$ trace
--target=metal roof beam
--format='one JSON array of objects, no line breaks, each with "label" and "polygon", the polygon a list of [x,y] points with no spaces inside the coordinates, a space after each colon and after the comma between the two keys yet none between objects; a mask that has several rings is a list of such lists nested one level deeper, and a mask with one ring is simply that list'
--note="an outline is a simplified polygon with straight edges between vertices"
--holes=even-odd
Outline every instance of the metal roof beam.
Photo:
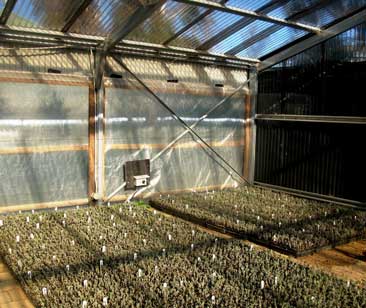
[{"label": "metal roof beam", "polygon": [[[208,10],[204,12],[180,30],[178,31],[171,37],[162,43],[163,45],[167,45],[171,42],[177,38],[182,34],[187,31],[191,28],[196,24],[202,20],[207,16],[213,12],[215,11],[212,9],[208,9]],[[221,0],[220,3],[223,4],[229,1],[230,0]]]},{"label": "metal roof beam", "polygon": [[[219,43],[235,33],[240,30],[254,22],[254,20],[244,17],[230,26],[224,29],[216,35],[205,42],[196,49],[198,50],[208,50]],[[281,6],[290,1],[291,0],[277,0],[266,4],[261,7],[255,11],[257,13],[266,14],[276,9]]]},{"label": "metal roof beam", "polygon": [[10,16],[14,8],[17,1],[18,0],[8,0],[6,3],[6,4],[0,17],[0,25],[5,25],[7,23],[8,19]]},{"label": "metal roof beam", "polygon": [[240,16],[252,18],[280,25],[295,28],[309,32],[316,33],[322,32],[320,28],[307,25],[295,22],[287,21],[283,19],[273,17],[255,12],[256,11],[245,10],[229,6],[224,5],[214,2],[207,0],[175,0],[173,1],[184,3],[189,5],[193,5],[203,7],[220,11],[227,13],[234,14]]},{"label": "metal roof beam", "polygon": [[[268,28],[261,31],[233,48],[224,54],[233,55],[237,54],[253,45],[258,42],[280,30],[283,27],[278,25],[274,25]],[[334,0],[323,0],[299,12],[293,14],[286,19],[289,20],[294,20],[302,18],[307,15],[316,10],[318,10],[324,7]]]},{"label": "metal roof beam", "polygon": [[161,0],[153,4],[147,5],[140,5],[137,9],[120,28],[121,29],[110,37],[112,38],[107,38],[104,44],[104,51],[107,52],[112,49],[116,45],[141,24],[147,19],[158,9],[167,1],[165,0]]},{"label": "metal roof beam", "polygon": [[[57,31],[46,31],[16,27],[0,26],[0,35],[10,41],[14,40],[18,41],[25,40],[29,43],[33,42],[38,43],[59,44],[58,45],[64,44],[70,47],[81,48],[85,48],[99,50],[104,41],[104,37],[81,35],[82,34],[65,33]],[[260,61],[257,59],[223,55],[200,51],[192,49],[161,45],[135,41],[122,40],[114,48],[109,51],[111,52],[125,50],[132,52],[152,54],[159,56],[160,54],[170,56],[179,55],[180,57],[193,58],[198,58],[204,61],[220,61],[224,63],[225,61],[229,64],[234,64],[251,66],[258,65]]]},{"label": "metal roof beam", "polygon": [[76,21],[82,14],[87,8],[90,4],[91,4],[92,0],[84,0],[80,5],[66,20],[67,20],[64,26],[61,31],[62,32],[68,32],[69,30],[73,25]]},{"label": "metal roof beam", "polygon": [[262,71],[280,62],[289,58],[306,50],[327,40],[358,25],[362,23],[366,20],[366,7],[357,13],[352,15],[338,23],[328,28],[317,35],[314,35],[284,50],[263,61],[259,66],[258,70]]}]

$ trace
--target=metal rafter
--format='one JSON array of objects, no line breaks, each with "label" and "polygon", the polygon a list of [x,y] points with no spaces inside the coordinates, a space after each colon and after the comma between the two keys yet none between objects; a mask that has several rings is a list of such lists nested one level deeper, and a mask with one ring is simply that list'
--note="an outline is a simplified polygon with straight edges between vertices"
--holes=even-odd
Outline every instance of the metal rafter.
[{"label": "metal rafter", "polygon": [[[233,55],[237,54],[258,42],[259,41],[271,35],[280,30],[283,27],[278,25],[273,25],[263,30],[236,46],[231,49],[227,52],[225,54],[229,55]],[[286,19],[288,20],[294,20],[302,18],[318,9],[324,7],[334,0],[324,0],[322,1],[310,6],[304,10],[293,14]]]},{"label": "metal rafter", "polygon": [[18,0],[8,0],[6,3],[6,4],[0,17],[0,25],[5,25],[7,23],[8,19],[10,16],[12,12],[17,1]]},{"label": "metal rafter", "polygon": [[67,20],[64,26],[61,31],[62,32],[68,32],[69,30],[73,25],[76,21],[82,14],[87,8],[90,4],[91,4],[92,0],[84,0],[80,5],[66,20]]},{"label": "metal rafter", "polygon": [[[46,44],[64,44],[68,46],[78,48],[97,49],[99,50],[104,41],[104,37],[93,36],[95,37],[79,34],[65,33],[58,31],[43,31],[38,29],[34,29],[6,26],[0,26],[0,35],[10,41],[23,41]],[[219,61],[223,63],[234,64],[248,66],[258,65],[260,61],[256,59],[233,56],[228,56],[201,51],[197,51],[193,49],[174,47],[173,46],[169,47],[158,44],[152,44],[143,42],[123,40],[114,47],[110,52],[119,52],[123,51],[145,53],[150,55],[154,54],[157,56],[163,55],[168,56],[173,56],[177,55],[189,59],[193,58],[200,59],[204,61]]]},{"label": "metal rafter", "polygon": [[121,27],[119,31],[111,35],[111,37],[106,39],[103,47],[105,52],[107,52],[115,46],[122,40],[130,33],[147,19],[158,9],[167,1],[165,0],[161,0],[151,5],[140,5],[136,10]]},{"label": "metal rafter", "polygon": [[[209,9],[207,10],[197,17],[191,22],[184,27],[178,31],[171,37],[162,43],[163,45],[167,45],[174,40],[187,31],[191,28],[196,24],[202,20],[207,16],[211,14],[211,13],[215,11],[213,9]],[[220,3],[220,4],[224,4],[230,0],[221,0]]]},{"label": "metal rafter", "polygon": [[283,19],[273,17],[255,12],[256,11],[245,10],[229,6],[224,5],[207,0],[174,0],[174,1],[197,6],[203,7],[220,11],[227,13],[234,14],[239,16],[248,17],[280,25],[294,28],[309,32],[316,33],[322,32],[320,28],[307,25],[295,22],[287,21]]},{"label": "metal rafter", "polygon": [[333,37],[354,27],[362,23],[366,20],[366,8],[363,9],[330,27],[326,29],[321,33],[317,35],[313,35],[282,51],[272,56],[261,62],[258,69],[260,72],[280,62],[304,51]]},{"label": "metal rafter", "polygon": [[[197,47],[197,50],[208,50],[219,43],[240,30],[254,22],[255,20],[244,17],[230,26],[225,28],[216,35],[206,41],[201,45]],[[264,5],[255,11],[257,13],[266,14],[276,9],[281,6],[290,1],[291,0],[276,0],[271,2]]]}]

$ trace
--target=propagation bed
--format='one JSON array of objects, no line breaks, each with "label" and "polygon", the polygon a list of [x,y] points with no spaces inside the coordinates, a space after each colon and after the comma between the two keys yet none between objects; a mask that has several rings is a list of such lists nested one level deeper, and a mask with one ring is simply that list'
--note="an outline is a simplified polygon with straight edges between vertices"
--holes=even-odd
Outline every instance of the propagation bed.
[{"label": "propagation bed", "polygon": [[158,213],[140,206],[132,205],[80,209],[0,217],[3,222],[0,235],[0,253],[37,307],[159,307],[163,306],[174,307],[311,307],[357,307],[366,305],[366,290],[353,284],[278,257],[269,251],[258,251],[238,240],[217,239],[212,235],[200,231],[190,224]]},{"label": "propagation bed", "polygon": [[238,189],[223,190],[218,192],[191,193],[175,195],[165,195],[150,201],[151,205],[158,209],[204,226],[261,244],[278,251],[296,256],[306,255],[316,251],[366,237],[366,212],[344,207],[296,197],[266,189],[245,186]]}]

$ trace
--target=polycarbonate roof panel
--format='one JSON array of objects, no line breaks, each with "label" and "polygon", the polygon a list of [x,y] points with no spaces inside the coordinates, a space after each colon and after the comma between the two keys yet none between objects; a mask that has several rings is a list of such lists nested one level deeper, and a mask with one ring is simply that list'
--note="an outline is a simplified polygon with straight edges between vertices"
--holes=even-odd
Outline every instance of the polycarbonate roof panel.
[{"label": "polycarbonate roof panel", "polygon": [[258,20],[255,20],[247,26],[236,32],[232,35],[225,39],[215,46],[208,51],[215,53],[227,53],[233,48],[237,46],[244,41],[245,41],[258,33],[267,29],[274,24]]},{"label": "polycarbonate roof panel", "polygon": [[[208,10],[201,7],[188,5],[169,0],[166,3],[140,26],[138,27],[127,36],[127,40],[133,40],[160,44],[171,38],[177,32],[190,23],[196,18]],[[219,2],[219,0],[215,0],[215,2]]]},{"label": "polycarbonate roof panel", "polygon": [[229,0],[226,5],[228,6],[235,7],[240,9],[249,10],[256,10],[265,5],[271,2],[275,2],[272,0],[243,0]]},{"label": "polycarbonate roof panel", "polygon": [[299,30],[292,28],[287,27],[283,27],[274,33],[254,44],[237,54],[237,56],[248,57],[260,58],[285,45],[290,43],[295,40],[307,34],[306,31]]},{"label": "polycarbonate roof panel", "polygon": [[229,26],[243,18],[237,15],[216,11],[214,11],[199,22],[197,23],[178,37],[178,38],[171,42],[171,45],[184,47],[191,48],[195,49],[203,43],[217,34],[224,28]]},{"label": "polycarbonate roof panel", "polygon": [[313,6],[314,5],[320,5],[320,3],[323,3],[330,2],[330,0],[298,0],[292,0],[270,12],[266,15],[277,18],[286,19],[297,13],[302,12],[307,9]]},{"label": "polycarbonate roof panel", "polygon": [[128,19],[136,10],[139,6],[141,2],[134,0],[94,0],[77,20],[71,28],[70,32],[93,35],[102,36],[106,37],[114,33],[119,27],[125,23]]},{"label": "polycarbonate roof panel", "polygon": [[18,0],[8,20],[7,25],[13,26],[54,30],[61,30],[69,16],[77,9],[80,4],[79,1],[69,0]]},{"label": "polycarbonate roof panel", "polygon": [[314,11],[309,13],[309,15],[298,20],[299,22],[319,27],[324,27],[329,24],[338,19],[348,15],[354,11],[363,7],[366,5],[366,0],[337,0],[333,1],[330,1],[330,4],[323,8]]}]

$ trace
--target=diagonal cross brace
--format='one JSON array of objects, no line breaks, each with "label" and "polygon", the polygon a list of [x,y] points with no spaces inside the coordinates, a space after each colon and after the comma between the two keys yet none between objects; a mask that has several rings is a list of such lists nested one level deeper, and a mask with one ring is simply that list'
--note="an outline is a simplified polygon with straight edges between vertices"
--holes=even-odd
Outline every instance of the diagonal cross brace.
[{"label": "diagonal cross brace", "polygon": [[[211,113],[218,109],[222,105],[228,101],[231,98],[238,92],[244,88],[249,82],[253,81],[254,78],[249,78],[229,95],[219,102],[214,106],[194,123],[190,127],[172,110],[150,89],[134,74],[128,69],[124,63],[114,56],[113,55],[113,59],[119,64],[137,80],[141,85],[161,103],[162,102],[164,107],[173,115],[175,119],[179,121],[186,129],[172,141],[163,149],[153,157],[150,161],[153,162],[168,150],[188,133],[192,133],[218,157],[223,161],[226,166],[227,166],[237,174],[245,183],[249,184],[247,180],[234,169],[231,165],[227,163],[225,159],[220,155],[205,141],[196,133],[193,129]],[[126,183],[125,182],[120,186],[108,196],[106,201],[108,201],[114,196],[122,189],[125,187]]]}]

